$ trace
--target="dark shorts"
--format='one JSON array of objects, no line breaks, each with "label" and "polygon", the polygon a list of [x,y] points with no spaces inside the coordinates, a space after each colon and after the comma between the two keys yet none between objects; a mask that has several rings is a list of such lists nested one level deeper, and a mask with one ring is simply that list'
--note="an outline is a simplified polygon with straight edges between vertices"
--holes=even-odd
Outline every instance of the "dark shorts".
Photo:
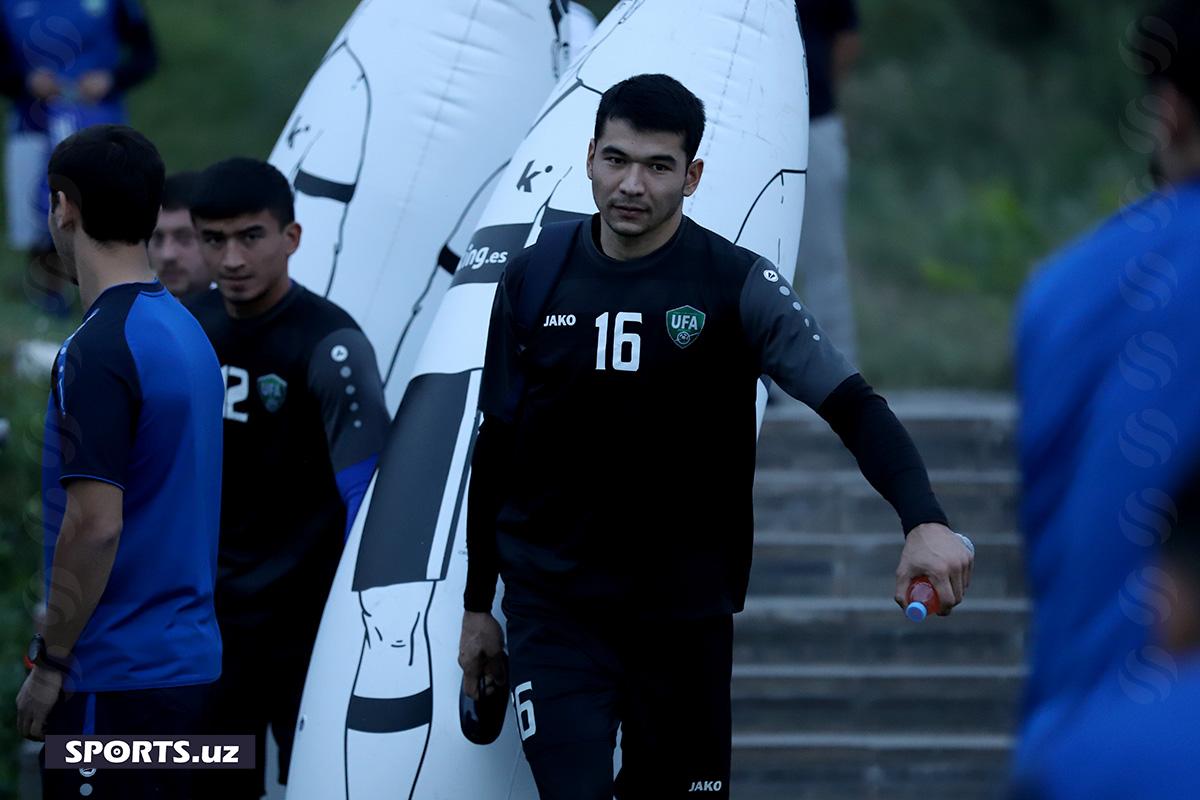
[{"label": "dark shorts", "polygon": [[[173,738],[200,732],[209,685],[190,686],[88,694],[74,693],[61,699],[50,712],[45,729],[46,734],[152,735]],[[194,772],[189,770],[42,769],[43,800],[77,800],[81,798],[135,800],[154,798],[161,800],[187,800],[201,796],[193,791]]]},{"label": "dark shorts", "polygon": [[209,770],[199,776],[204,796],[224,800],[258,799],[265,793],[266,746],[268,725],[278,746],[279,783],[286,784],[299,708],[315,632],[298,633],[295,637],[242,635],[223,629],[223,664],[221,677],[212,687],[206,725],[209,734],[255,735],[255,768],[241,770]]},{"label": "dark shorts", "polygon": [[[554,611],[542,602],[507,595],[504,600],[510,656],[510,675],[524,749],[542,800],[685,800],[723,800],[729,796],[731,736],[730,688],[732,656],[732,616],[690,620],[637,621],[596,618]],[[612,758],[620,725],[622,767],[614,782]]]}]

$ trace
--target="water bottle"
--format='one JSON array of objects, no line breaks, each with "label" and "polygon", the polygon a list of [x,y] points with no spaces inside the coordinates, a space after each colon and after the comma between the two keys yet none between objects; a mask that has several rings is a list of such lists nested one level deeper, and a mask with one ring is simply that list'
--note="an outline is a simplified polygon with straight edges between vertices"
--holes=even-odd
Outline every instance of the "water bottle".
[{"label": "water bottle", "polygon": [[[937,615],[940,611],[940,600],[936,590],[931,581],[925,576],[919,576],[911,581],[906,593],[905,604],[905,614],[907,618],[915,622],[921,622],[930,614]],[[975,550],[973,543],[969,538],[961,534],[957,534],[973,557]]]},{"label": "water bottle", "polygon": [[484,677],[481,675],[478,686],[478,700],[473,699],[460,689],[459,707],[460,727],[465,737],[474,744],[489,745],[499,737],[506,718],[509,699],[506,687],[494,684],[492,693],[487,695]]}]

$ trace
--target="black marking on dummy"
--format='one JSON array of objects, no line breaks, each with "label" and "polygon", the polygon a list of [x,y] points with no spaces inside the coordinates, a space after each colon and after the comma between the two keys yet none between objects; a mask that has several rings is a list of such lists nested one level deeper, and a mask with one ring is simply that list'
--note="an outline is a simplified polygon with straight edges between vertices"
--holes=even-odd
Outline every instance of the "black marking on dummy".
[{"label": "black marking on dummy", "polygon": [[457,268],[462,256],[453,252],[448,246],[443,246],[439,254],[437,261],[438,266],[452,276]]},{"label": "black marking on dummy", "polygon": [[356,191],[357,184],[345,184],[318,177],[299,169],[296,174],[293,185],[296,192],[312,197],[329,199],[346,204],[352,200]]},{"label": "black marking on dummy", "polygon": [[410,730],[432,723],[432,689],[428,688],[415,695],[398,698],[368,698],[352,695],[347,710],[347,729],[369,733],[392,733]]},{"label": "black marking on dummy", "polygon": [[[470,468],[473,458],[474,449],[482,419],[482,411],[477,411],[476,413],[464,466],[461,476],[456,502],[449,530],[450,539],[453,540],[459,524],[464,505],[470,474]],[[453,547],[448,545],[445,550],[444,558],[440,570],[440,579],[444,580],[448,572]]]},{"label": "black marking on dummy", "polygon": [[778,172],[765,184],[756,197],[746,214],[734,240],[734,245],[739,242],[747,224],[752,215],[757,204],[768,189],[778,180],[781,185],[785,185],[785,181],[784,176],[788,174],[807,174],[807,169],[800,170],[788,169],[783,169]]},{"label": "black marking on dummy", "polygon": [[531,127],[530,131],[535,130],[545,118],[561,103],[569,96],[579,89],[583,89],[594,93],[598,96],[603,96],[603,91],[587,85],[577,76],[575,82],[552,102],[547,108],[545,112],[537,119]]},{"label": "black marking on dummy", "polygon": [[[426,374],[415,377],[408,386],[380,458],[378,473],[360,544],[351,590],[359,592],[378,587],[429,580],[429,563],[444,563],[444,555],[431,553],[446,488],[464,414],[471,413],[467,406],[471,371],[454,374]],[[453,530],[446,540],[446,548],[453,546]]]}]

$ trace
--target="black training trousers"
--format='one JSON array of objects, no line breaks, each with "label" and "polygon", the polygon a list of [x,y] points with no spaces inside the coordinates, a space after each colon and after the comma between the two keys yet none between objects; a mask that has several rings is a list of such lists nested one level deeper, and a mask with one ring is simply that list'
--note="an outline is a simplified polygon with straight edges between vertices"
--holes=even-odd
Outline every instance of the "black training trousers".
[{"label": "black training trousers", "polygon": [[[523,746],[542,800],[639,800],[723,800],[729,796],[731,736],[730,686],[732,657],[732,617],[728,615],[691,620],[654,620],[558,610],[542,599],[509,591],[504,600],[510,658],[510,677]],[[619,726],[621,730],[621,768],[614,780],[613,756]]]},{"label": "black training trousers", "polygon": [[[184,738],[202,732],[203,709],[210,690],[208,685],[187,686],[98,693],[75,693],[64,695],[52,709],[47,720],[45,733],[55,735],[117,735],[168,738]],[[185,769],[42,769],[43,800],[79,800],[85,796],[95,800],[189,800],[200,795],[194,791],[194,771]]]}]

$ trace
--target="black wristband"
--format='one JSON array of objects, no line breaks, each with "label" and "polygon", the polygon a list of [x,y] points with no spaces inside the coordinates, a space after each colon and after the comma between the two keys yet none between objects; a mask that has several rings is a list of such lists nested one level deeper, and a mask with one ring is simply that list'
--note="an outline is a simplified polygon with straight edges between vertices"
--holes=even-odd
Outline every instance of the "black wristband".
[{"label": "black wristband", "polygon": [[32,664],[52,669],[65,674],[70,671],[69,665],[50,656],[44,638],[41,634],[35,634],[29,645],[28,659]]}]

